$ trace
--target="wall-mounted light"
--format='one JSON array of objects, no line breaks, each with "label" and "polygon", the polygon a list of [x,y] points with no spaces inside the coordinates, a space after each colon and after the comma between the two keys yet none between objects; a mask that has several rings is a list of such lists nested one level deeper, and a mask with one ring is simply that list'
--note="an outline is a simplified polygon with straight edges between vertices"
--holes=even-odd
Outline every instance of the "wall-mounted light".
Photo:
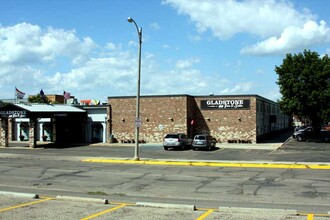
[{"label": "wall-mounted light", "polygon": [[209,117],[204,119],[208,120],[206,121],[210,121],[210,118]]},{"label": "wall-mounted light", "polygon": [[145,118],[146,121],[149,122],[149,118]]},{"label": "wall-mounted light", "polygon": [[123,121],[121,122],[125,122],[125,118],[120,119]]},{"label": "wall-mounted light", "polygon": [[241,121],[241,118],[238,118],[238,121]]},{"label": "wall-mounted light", "polygon": [[173,121],[173,118],[167,118],[172,121]]}]

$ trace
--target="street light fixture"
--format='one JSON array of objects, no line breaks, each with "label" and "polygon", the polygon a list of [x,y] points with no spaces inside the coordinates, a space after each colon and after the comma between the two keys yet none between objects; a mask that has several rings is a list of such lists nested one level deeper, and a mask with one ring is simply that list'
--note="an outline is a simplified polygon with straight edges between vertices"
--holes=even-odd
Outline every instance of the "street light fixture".
[{"label": "street light fixture", "polygon": [[140,85],[141,65],[141,56],[142,36],[142,28],[138,28],[138,26],[134,20],[133,18],[129,17],[127,19],[128,22],[133,23],[134,23],[135,26],[138,34],[139,40],[138,60],[138,69],[137,88],[136,105],[136,109],[135,128],[135,154],[133,159],[136,160],[140,160],[139,153],[139,129],[141,125],[140,110]]}]

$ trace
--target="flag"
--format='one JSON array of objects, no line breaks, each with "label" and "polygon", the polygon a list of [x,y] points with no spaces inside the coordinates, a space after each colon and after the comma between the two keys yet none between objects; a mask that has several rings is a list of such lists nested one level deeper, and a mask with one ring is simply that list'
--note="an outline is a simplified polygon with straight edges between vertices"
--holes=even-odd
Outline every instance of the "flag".
[{"label": "flag", "polygon": [[63,93],[64,99],[69,99],[71,95],[71,93],[64,91]]},{"label": "flag", "polygon": [[19,99],[23,99],[25,94],[25,93],[19,90],[15,87],[15,93],[17,98]]}]

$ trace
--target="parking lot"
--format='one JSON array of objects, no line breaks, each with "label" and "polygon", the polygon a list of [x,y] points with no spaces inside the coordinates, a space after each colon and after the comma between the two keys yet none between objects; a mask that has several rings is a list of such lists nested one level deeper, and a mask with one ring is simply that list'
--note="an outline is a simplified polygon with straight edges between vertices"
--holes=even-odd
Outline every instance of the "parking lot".
[{"label": "parking lot", "polygon": [[211,208],[202,208],[194,207],[187,205],[179,205],[169,204],[134,204],[106,201],[102,199],[65,197],[61,198],[40,196],[39,198],[32,198],[36,195],[28,194],[6,195],[2,194],[0,206],[0,219],[55,219],[61,220],[72,219],[121,219],[125,220],[138,219],[150,220],[157,219],[161,220],[174,219],[190,220],[195,219],[199,220],[206,219],[210,220],[215,219],[228,219],[226,220],[236,219],[249,220],[247,219],[265,220],[269,219],[276,220],[284,219],[297,220],[310,219],[320,220],[329,218],[329,214],[296,213],[292,210],[239,209],[235,209],[227,207]]},{"label": "parking lot", "polygon": [[[93,175],[95,179],[108,179],[103,177],[111,168],[115,169],[110,173],[126,178],[130,178],[136,175],[142,179],[132,178],[136,182],[132,182],[131,189],[141,188],[146,192],[143,176],[147,175],[150,181],[158,181],[159,172],[173,171],[177,168],[168,168],[169,164],[158,164],[164,168],[152,167],[156,171],[149,170],[144,174],[138,167],[126,165],[119,166],[110,164],[94,165],[83,161],[87,158],[129,158],[134,149],[133,145],[121,146],[117,145],[71,146],[57,146],[51,145],[31,150],[20,146],[12,146],[7,149],[1,149],[1,156],[4,165],[3,172],[15,169],[19,173],[22,168],[33,171],[30,182],[33,188],[29,188],[29,192],[34,190],[39,193],[39,198],[32,194],[17,193],[13,191],[1,192],[0,211],[0,219],[125,219],[229,219],[265,219],[301,219],[314,220],[329,219],[330,215],[326,210],[330,211],[324,207],[319,211],[302,213],[303,207],[299,211],[283,208],[259,208],[251,206],[246,208],[223,205],[220,200],[217,207],[204,206],[200,202],[197,207],[185,202],[178,203],[179,200],[163,203],[151,202],[141,202],[133,197],[129,200],[114,192],[108,195],[107,202],[98,195],[86,198],[87,194],[80,196],[70,196],[68,184],[81,186],[83,175],[78,174],[104,170],[99,177]],[[330,147],[329,143],[318,143],[298,142],[289,139],[283,146],[276,143],[267,143],[268,149],[257,149],[266,145],[250,145],[245,150],[243,145],[233,145],[229,147],[220,146],[210,151],[194,151],[190,149],[165,151],[160,145],[142,145],[140,149],[141,160],[155,159],[162,161],[182,161],[187,162],[192,161],[217,162],[222,161],[237,162],[237,166],[242,167],[243,162],[269,164],[280,162],[286,162],[294,164],[298,162],[328,164],[329,160]],[[261,186],[262,192],[257,195],[267,194],[267,182],[257,182],[262,180],[261,174],[271,175],[266,172],[257,170],[247,172],[243,169],[237,170],[233,173],[226,169],[210,169],[202,168],[177,169],[175,178],[172,172],[165,176],[176,181],[180,173],[185,172],[191,176],[195,171],[199,179],[204,170],[212,173],[210,179],[217,177],[221,180],[221,174],[228,181],[233,179],[236,185],[235,172],[241,172],[247,175],[254,172],[258,173],[255,189],[251,184],[251,177],[244,177],[249,184],[245,188],[245,193],[252,192]],[[319,177],[309,177],[315,179],[312,184],[318,189],[317,194],[300,195],[307,201],[315,196],[326,199],[327,186],[323,184]],[[292,171],[291,166],[278,169],[288,169],[288,172],[276,170],[277,173],[285,175],[292,172],[301,177],[326,172],[321,170],[310,172]],[[284,184],[297,179],[293,177],[287,180],[287,176],[277,177],[274,173],[276,181],[283,181]],[[43,184],[45,188],[52,189],[52,194],[36,189]],[[59,195],[54,194],[57,188],[65,185]],[[119,186],[127,186],[118,181],[117,190],[124,190]],[[233,194],[227,193],[235,198],[240,196],[234,194],[238,192],[233,190]],[[116,172],[117,169],[130,171],[127,173]],[[40,175],[36,164],[45,164],[40,166]],[[110,180],[114,184],[119,180],[115,178]],[[301,186],[309,186],[307,182],[302,182]],[[152,184],[147,188],[151,189],[156,184]],[[93,187],[97,187],[97,181],[95,180]],[[25,192],[24,188],[20,188],[19,192]],[[226,183],[212,182],[217,185]],[[17,169],[11,161],[17,163]],[[309,170],[313,167],[307,167],[303,169]],[[218,190],[222,193],[221,188],[213,188]],[[196,179],[192,175],[189,180]],[[79,169],[75,167],[79,162]],[[89,181],[85,179],[87,187]],[[139,176],[136,172],[142,172]],[[203,180],[199,184],[204,185]],[[268,187],[272,187],[272,182]],[[289,189],[292,184],[288,184]],[[284,185],[280,185],[282,190]],[[111,188],[106,188],[111,192]],[[292,194],[292,199],[296,196]],[[194,204],[194,200],[189,201]],[[208,173],[204,174],[208,177]],[[281,189],[277,187],[273,189]]]}]

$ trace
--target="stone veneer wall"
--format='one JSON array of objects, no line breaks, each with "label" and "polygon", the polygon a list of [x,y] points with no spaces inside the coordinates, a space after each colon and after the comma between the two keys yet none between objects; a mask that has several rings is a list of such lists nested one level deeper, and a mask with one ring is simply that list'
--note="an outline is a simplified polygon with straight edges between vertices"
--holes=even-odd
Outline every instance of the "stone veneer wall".
[{"label": "stone veneer wall", "polygon": [[[140,141],[150,143],[159,143],[163,141],[164,135],[168,133],[179,132],[187,133],[187,96],[182,96],[160,96],[140,97],[140,117],[142,121],[142,125],[140,129]],[[111,106],[111,128],[109,129],[114,137],[118,142],[133,142],[135,133],[135,123],[136,101],[136,97],[109,97],[108,101]]]},{"label": "stone veneer wall", "polygon": [[8,147],[8,119],[6,118],[0,118],[0,147]]}]

